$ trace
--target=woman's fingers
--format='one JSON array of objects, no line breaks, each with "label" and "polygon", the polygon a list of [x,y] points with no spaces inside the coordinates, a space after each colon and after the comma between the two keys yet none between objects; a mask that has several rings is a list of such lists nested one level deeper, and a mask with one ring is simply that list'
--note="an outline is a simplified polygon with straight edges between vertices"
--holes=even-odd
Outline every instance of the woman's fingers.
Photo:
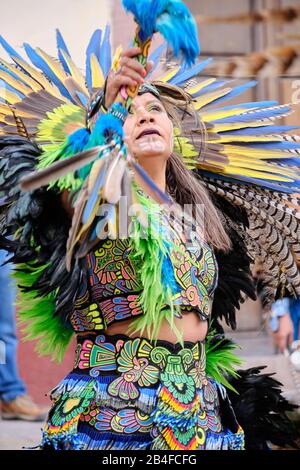
[{"label": "woman's fingers", "polygon": [[142,64],[137,61],[136,59],[125,57],[124,57],[120,59],[120,67],[126,67],[133,70],[138,73],[142,76],[146,76],[146,72]]},{"label": "woman's fingers", "polygon": [[139,63],[134,59],[128,59],[125,61],[120,62],[121,67],[120,68],[119,72],[119,76],[127,76],[129,77],[137,83],[142,84],[146,80],[144,80],[148,73],[149,73],[153,66],[153,62],[151,61],[147,62],[145,69],[140,63]]},{"label": "woman's fingers", "polygon": [[124,51],[121,55],[119,63],[119,68],[117,72],[112,71],[109,73],[106,90],[105,99],[105,105],[107,109],[114,101],[120,88],[123,86],[135,87],[139,84],[143,84],[145,80],[144,79],[153,67],[153,61],[148,61],[145,67],[136,60],[136,56],[141,53],[141,49],[138,47],[133,47]]},{"label": "woman's fingers", "polygon": [[121,57],[134,57],[142,52],[140,47],[132,47],[127,49],[122,52]]},{"label": "woman's fingers", "polygon": [[115,78],[115,82],[116,88],[120,88],[122,86],[127,85],[131,87],[135,87],[137,84],[137,83],[134,79],[127,75],[119,75],[119,76]]},{"label": "woman's fingers", "polygon": [[144,77],[150,72],[153,67],[154,63],[153,61],[148,61],[145,67],[134,58],[141,50],[138,48],[132,48],[127,50],[126,50],[120,59],[120,67],[128,67],[128,68],[133,70],[139,74],[143,77]]},{"label": "woman's fingers", "polygon": [[137,72],[129,67],[123,65],[121,70],[120,75],[125,76],[127,76],[134,80],[138,83],[142,84],[144,82],[144,78]]}]

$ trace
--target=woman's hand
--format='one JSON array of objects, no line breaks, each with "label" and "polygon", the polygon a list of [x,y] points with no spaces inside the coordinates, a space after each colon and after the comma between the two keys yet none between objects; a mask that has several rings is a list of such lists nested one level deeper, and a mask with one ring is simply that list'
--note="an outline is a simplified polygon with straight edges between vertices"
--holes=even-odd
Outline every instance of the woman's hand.
[{"label": "woman's hand", "polygon": [[153,66],[153,61],[148,61],[145,69],[134,57],[141,53],[141,49],[137,47],[132,47],[122,52],[120,57],[119,68],[117,72],[110,70],[107,80],[105,98],[105,102],[104,104],[107,110],[112,105],[116,98],[121,87],[126,85],[134,87],[138,84],[142,84],[145,78],[152,68]]}]

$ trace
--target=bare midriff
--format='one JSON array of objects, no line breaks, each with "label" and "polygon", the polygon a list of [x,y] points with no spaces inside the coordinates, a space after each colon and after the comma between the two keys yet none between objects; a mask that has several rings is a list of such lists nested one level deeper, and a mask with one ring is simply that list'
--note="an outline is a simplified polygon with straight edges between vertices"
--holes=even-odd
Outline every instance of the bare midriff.
[{"label": "bare midriff", "polygon": [[[208,324],[207,320],[201,320],[195,311],[190,311],[186,312],[182,311],[183,316],[180,318],[175,317],[174,323],[179,331],[183,333],[183,340],[195,342],[204,340],[207,334]],[[105,334],[110,335],[123,334],[132,338],[139,337],[139,333],[129,334],[127,330],[133,320],[129,319],[121,322],[117,322],[108,327],[104,332]],[[175,344],[178,340],[175,333],[171,329],[169,323],[164,319],[158,334],[158,339],[168,341]],[[148,337],[145,330],[142,336],[146,338]]]}]

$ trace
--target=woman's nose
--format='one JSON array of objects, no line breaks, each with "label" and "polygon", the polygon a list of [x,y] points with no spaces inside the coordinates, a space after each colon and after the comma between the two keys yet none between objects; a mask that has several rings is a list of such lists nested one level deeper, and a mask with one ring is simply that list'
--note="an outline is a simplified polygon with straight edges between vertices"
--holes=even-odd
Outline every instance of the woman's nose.
[{"label": "woman's nose", "polygon": [[138,122],[140,125],[145,123],[146,122],[154,122],[154,118],[152,114],[145,110],[140,110],[140,111],[138,115]]}]

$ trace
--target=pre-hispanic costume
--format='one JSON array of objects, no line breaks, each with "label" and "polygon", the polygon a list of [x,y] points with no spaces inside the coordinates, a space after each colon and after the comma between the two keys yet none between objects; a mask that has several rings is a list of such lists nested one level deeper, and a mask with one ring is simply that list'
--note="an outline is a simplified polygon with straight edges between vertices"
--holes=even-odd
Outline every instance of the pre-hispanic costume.
[{"label": "pre-hispanic costume", "polygon": [[[186,63],[168,69],[160,76],[154,76],[163,51],[162,46],[149,55],[155,64],[146,84],[135,90],[124,89],[108,111],[104,107],[105,84],[109,69],[117,67],[120,50],[111,58],[109,28],[95,31],[87,48],[85,77],[75,64],[61,34],[57,32],[58,59],[25,43],[26,60],[1,37],[0,42],[11,58],[11,63],[0,58],[0,189],[2,196],[0,211],[0,246],[11,253],[20,290],[19,315],[29,339],[38,338],[38,351],[61,360],[72,337],[77,336],[75,368],[51,391],[52,405],[40,445],[44,449],[267,449],[269,442],[282,445],[293,441],[291,424],[285,413],[294,407],[282,397],[279,383],[267,374],[261,374],[262,367],[245,370],[236,369],[240,363],[234,352],[235,345],[224,337],[220,319],[235,329],[235,312],[246,297],[255,298],[255,286],[249,265],[258,258],[263,268],[265,303],[270,304],[283,288],[300,296],[300,277],[298,267],[300,252],[298,198],[300,141],[298,137],[287,133],[292,127],[274,124],[274,120],[290,113],[290,107],[269,101],[227,105],[228,101],[252,86],[253,82],[236,86],[216,78],[201,79],[207,60],[193,64],[199,52],[193,19],[181,1],[123,1],[124,6],[134,14],[138,27],[134,43],[141,46],[143,52],[137,59],[145,66],[153,32],[160,31],[176,54],[182,52]],[[167,218],[167,210],[133,181],[132,168],[137,172],[164,203],[176,198],[176,189],[169,185],[169,194],[162,194],[139,165],[127,154],[122,132],[130,103],[136,94],[146,92],[166,98],[178,114],[180,126],[174,125],[174,150],[209,193],[222,219],[232,245],[230,252],[214,251],[192,224],[190,241],[182,239],[175,219]],[[186,316],[191,309],[210,324],[206,341],[190,342],[179,338],[176,344],[156,338],[161,319],[171,321],[183,311]],[[130,203],[139,203],[142,210],[131,222],[132,237],[114,236],[120,227],[117,219],[120,196],[126,196]],[[106,330],[111,324],[130,319],[139,336],[107,335]],[[75,213],[71,221],[63,208],[62,193],[72,198]],[[142,237],[147,228],[144,217],[153,213],[155,237]],[[107,210],[99,213],[107,201],[110,205]]]}]

